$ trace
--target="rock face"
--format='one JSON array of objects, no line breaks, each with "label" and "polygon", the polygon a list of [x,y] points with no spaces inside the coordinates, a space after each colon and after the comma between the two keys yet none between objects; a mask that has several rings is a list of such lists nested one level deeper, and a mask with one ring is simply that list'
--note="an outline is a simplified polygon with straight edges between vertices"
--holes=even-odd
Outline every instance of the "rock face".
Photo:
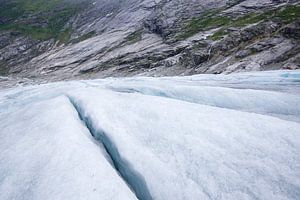
[{"label": "rock face", "polygon": [[202,73],[228,73],[240,71],[245,71],[279,69],[296,69],[300,67],[300,3],[296,0],[285,1],[265,0],[172,0],[79,0],[75,1],[67,0],[37,0],[31,1],[17,0],[12,2],[7,0],[0,0],[2,6],[0,14],[0,76],[10,76],[20,79],[27,78],[40,81],[45,80],[54,80],[116,76],[146,75],[151,76],[174,75],[184,75]]}]

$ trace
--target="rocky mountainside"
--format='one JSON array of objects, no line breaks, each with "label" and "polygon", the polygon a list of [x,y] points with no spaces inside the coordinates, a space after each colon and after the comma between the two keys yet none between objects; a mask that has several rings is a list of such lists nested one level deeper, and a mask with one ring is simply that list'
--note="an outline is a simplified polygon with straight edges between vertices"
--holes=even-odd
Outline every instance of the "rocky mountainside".
[{"label": "rocky mountainside", "polygon": [[17,79],[21,81],[49,81],[70,79],[141,75],[152,76],[175,75],[184,75],[204,73],[227,73],[243,71],[282,69],[300,69],[300,1],[294,0],[157,0],[0,0],[0,84],[6,82]]}]

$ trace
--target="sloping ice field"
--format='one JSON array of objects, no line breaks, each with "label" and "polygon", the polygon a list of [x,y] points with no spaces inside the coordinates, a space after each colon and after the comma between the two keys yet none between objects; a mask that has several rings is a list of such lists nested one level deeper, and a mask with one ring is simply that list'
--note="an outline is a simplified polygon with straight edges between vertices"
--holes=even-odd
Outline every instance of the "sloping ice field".
[{"label": "sloping ice field", "polygon": [[201,75],[181,77],[147,78],[143,77],[127,78],[114,78],[86,81],[62,82],[0,90],[0,200],[23,199],[42,200],[89,199],[105,200],[118,199],[163,200],[248,199],[275,200],[300,199],[300,70],[297,71],[276,71],[222,75]]}]

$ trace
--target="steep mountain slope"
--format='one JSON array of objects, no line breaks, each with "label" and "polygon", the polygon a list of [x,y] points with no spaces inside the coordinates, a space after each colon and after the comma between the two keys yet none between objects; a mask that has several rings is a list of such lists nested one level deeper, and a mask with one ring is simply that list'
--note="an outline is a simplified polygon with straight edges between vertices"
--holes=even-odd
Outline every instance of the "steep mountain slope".
[{"label": "steep mountain slope", "polygon": [[79,0],[75,1],[67,0],[33,0],[29,1],[19,0],[0,0],[1,5],[0,14],[0,73],[5,76],[24,78],[40,81],[115,76],[130,76],[139,74],[155,76],[206,73],[229,73],[239,71],[245,71],[275,69],[294,69],[299,68],[300,36],[300,3],[296,0],[285,1],[275,0],[264,0],[260,1],[252,0],[147,0]]}]

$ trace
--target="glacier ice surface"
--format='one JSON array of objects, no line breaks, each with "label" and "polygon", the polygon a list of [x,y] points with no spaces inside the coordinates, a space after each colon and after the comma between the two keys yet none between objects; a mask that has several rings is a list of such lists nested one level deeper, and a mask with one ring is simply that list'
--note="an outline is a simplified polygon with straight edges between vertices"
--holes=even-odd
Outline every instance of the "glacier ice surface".
[{"label": "glacier ice surface", "polygon": [[278,71],[243,73],[228,75],[199,75],[183,77],[171,77],[151,78],[147,77],[119,78],[51,83],[0,90],[0,199],[162,199],[299,199],[300,193],[300,71],[295,71]]}]

